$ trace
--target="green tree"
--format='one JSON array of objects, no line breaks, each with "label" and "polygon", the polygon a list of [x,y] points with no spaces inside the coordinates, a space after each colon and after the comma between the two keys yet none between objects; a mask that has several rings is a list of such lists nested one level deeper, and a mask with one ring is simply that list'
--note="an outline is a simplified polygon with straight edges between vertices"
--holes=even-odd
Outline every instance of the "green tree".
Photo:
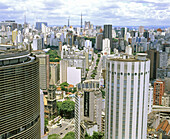
[{"label": "green tree", "polygon": [[92,57],[92,61],[94,61],[94,57]]},{"label": "green tree", "polygon": [[89,69],[86,69],[86,71],[89,71]]},{"label": "green tree", "polygon": [[94,79],[95,78],[95,74],[93,74],[90,76]]},{"label": "green tree", "polygon": [[65,135],[63,139],[75,139],[75,133],[71,131],[72,132],[69,132]]},{"label": "green tree", "polygon": [[98,54],[98,58],[102,57],[100,56],[102,55]]},{"label": "green tree", "polygon": [[75,86],[72,91],[72,93],[73,93],[77,92],[77,88]]},{"label": "green tree", "polygon": [[68,92],[72,92],[72,88],[69,88]]},{"label": "green tree", "polygon": [[45,132],[48,131],[47,124],[48,126],[48,119],[46,118],[44,118],[44,124]]},{"label": "green tree", "polygon": [[62,83],[61,82],[60,86],[67,86],[68,88],[69,84],[66,82]]},{"label": "green tree", "polygon": [[86,139],[91,139],[92,137],[91,136],[87,134],[87,133],[86,131],[85,138]]},{"label": "green tree", "polygon": [[57,50],[50,50],[45,54],[48,54],[50,59],[50,62],[58,62],[62,59],[61,58],[58,54]]},{"label": "green tree", "polygon": [[57,102],[57,107],[59,112],[61,116],[64,116],[68,118],[72,118],[74,114],[75,107],[75,103],[73,101],[67,100],[62,102],[61,103]]},{"label": "green tree", "polygon": [[51,134],[53,135],[49,135],[48,138],[49,139],[60,139],[60,135],[56,134]]},{"label": "green tree", "polygon": [[102,98],[105,98],[105,91],[101,90],[102,94]]}]

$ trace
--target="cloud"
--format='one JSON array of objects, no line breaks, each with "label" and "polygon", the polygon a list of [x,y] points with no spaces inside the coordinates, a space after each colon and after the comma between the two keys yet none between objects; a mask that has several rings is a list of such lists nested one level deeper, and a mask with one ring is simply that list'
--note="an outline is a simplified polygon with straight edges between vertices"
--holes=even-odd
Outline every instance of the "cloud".
[{"label": "cloud", "polygon": [[7,9],[9,8],[9,6],[1,2],[0,3],[0,10]]},{"label": "cloud", "polygon": [[68,17],[70,17],[70,24],[75,25],[80,25],[80,16],[82,11],[83,17],[83,21],[89,21],[96,25],[102,25],[106,23],[111,23],[116,26],[143,25],[152,25],[153,23],[159,25],[169,25],[170,21],[170,0],[123,0],[119,1],[115,0],[85,0],[87,1],[81,0],[52,0],[33,0],[35,1],[29,0],[3,0],[0,3],[0,20],[14,19],[18,22],[23,23],[25,14],[27,18],[27,21],[34,25],[36,21],[45,21],[49,23],[47,24],[54,25],[62,25],[67,24]]}]

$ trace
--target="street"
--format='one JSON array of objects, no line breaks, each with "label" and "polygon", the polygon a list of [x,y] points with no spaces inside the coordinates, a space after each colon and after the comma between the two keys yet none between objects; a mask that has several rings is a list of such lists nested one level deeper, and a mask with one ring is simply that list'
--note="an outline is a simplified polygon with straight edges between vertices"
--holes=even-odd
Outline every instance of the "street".
[{"label": "street", "polygon": [[49,135],[53,134],[57,134],[60,135],[61,138],[63,138],[68,132],[73,131],[74,131],[74,119],[69,119],[71,120],[65,119],[65,121],[63,120],[61,124],[62,126],[62,127],[55,125],[57,126],[51,126],[53,127],[49,128]]}]

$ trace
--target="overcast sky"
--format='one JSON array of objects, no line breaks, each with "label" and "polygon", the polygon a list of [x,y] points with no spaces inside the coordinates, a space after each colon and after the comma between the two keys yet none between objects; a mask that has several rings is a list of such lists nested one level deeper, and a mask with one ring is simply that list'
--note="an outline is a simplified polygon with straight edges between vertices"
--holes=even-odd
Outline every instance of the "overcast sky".
[{"label": "overcast sky", "polygon": [[102,25],[108,23],[112,23],[113,26],[132,26],[145,25],[143,26],[152,25],[170,25],[170,0],[0,0],[0,21],[7,20],[11,20],[9,19],[15,20],[19,23],[24,23],[24,16],[26,13],[27,22],[32,24],[38,21],[43,21],[48,22],[49,25],[63,25],[67,24],[67,20],[70,15],[70,25],[80,25],[80,16],[82,11],[83,17],[83,25],[85,21],[91,21],[92,24],[97,25]]}]

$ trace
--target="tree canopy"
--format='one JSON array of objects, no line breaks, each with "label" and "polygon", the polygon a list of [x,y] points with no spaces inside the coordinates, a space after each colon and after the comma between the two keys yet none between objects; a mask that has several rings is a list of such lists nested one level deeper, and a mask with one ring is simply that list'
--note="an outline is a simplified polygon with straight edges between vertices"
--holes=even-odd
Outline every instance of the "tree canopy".
[{"label": "tree canopy", "polygon": [[104,133],[98,132],[96,132],[94,131],[92,136],[91,136],[86,133],[85,135],[85,139],[104,139]]},{"label": "tree canopy", "polygon": [[74,114],[75,106],[75,102],[68,100],[61,102],[57,102],[58,113],[62,116],[69,118],[72,118]]},{"label": "tree canopy", "polygon": [[53,135],[49,135],[48,138],[49,139],[60,139],[60,135],[56,134],[51,134]]},{"label": "tree canopy", "polygon": [[75,133],[71,131],[72,132],[69,132],[65,135],[63,139],[74,139],[75,137]]},{"label": "tree canopy", "polygon": [[45,54],[48,54],[50,59],[50,62],[59,62],[61,59],[60,55],[59,57],[57,51],[58,50],[50,50]]}]

